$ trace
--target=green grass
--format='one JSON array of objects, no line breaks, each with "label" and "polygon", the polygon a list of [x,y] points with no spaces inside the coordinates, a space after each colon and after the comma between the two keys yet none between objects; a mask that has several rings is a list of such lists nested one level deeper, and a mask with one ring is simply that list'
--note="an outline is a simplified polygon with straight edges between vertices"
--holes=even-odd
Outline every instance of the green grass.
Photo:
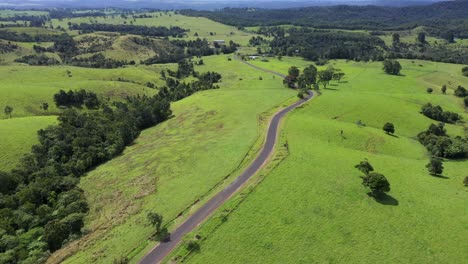
[{"label": "green grass", "polygon": [[[50,261],[55,262],[68,255],[73,255],[64,263],[108,263],[120,256],[134,255],[134,249],[143,247],[152,231],[146,220],[147,211],[154,211],[162,214],[167,221],[174,218],[219,183],[237,167],[258,137],[258,115],[293,96],[297,93],[283,87],[281,81],[270,74],[263,74],[237,61],[228,61],[226,56],[213,56],[203,58],[206,65],[197,67],[199,72],[214,70],[223,74],[221,89],[200,92],[173,104],[174,118],[156,127],[144,131],[133,146],[127,148],[123,155],[97,168],[82,179],[80,186],[85,192],[90,205],[90,211],[85,227],[91,233],[79,241],[80,245],[73,243],[53,255]],[[259,75],[263,75],[263,80],[259,80]]]},{"label": "green grass", "polygon": [[48,12],[44,11],[26,10],[20,10],[2,9],[4,10],[0,10],[0,17],[4,17],[23,16],[39,16],[48,15]]},{"label": "green grass", "polygon": [[[0,66],[0,79],[2,79],[2,84],[0,87],[0,106],[10,105],[14,108],[13,117],[21,117],[34,115],[55,114],[59,112],[53,101],[53,95],[61,89],[67,90],[72,89],[84,89],[95,92],[104,99],[108,97],[114,100],[118,100],[124,98],[128,95],[145,94],[152,95],[158,91],[154,89],[150,89],[145,86],[146,82],[152,82],[159,86],[164,85],[163,81],[159,78],[161,69],[169,67],[174,69],[174,65],[162,65],[130,67],[114,69],[94,69],[64,66],[47,67],[39,66],[28,66],[19,65],[15,66]],[[50,109],[46,112],[39,108],[43,102],[49,103]],[[136,83],[118,81],[119,78],[135,82]],[[67,70],[71,72],[72,77],[68,77]],[[2,114],[1,118],[6,118]]]},{"label": "green grass", "polygon": [[23,155],[29,153],[31,146],[38,143],[37,135],[37,131],[50,125],[57,123],[56,116],[43,116],[41,117],[34,117],[16,118],[0,120],[0,138],[2,139],[0,142],[0,149],[2,149],[0,156],[0,170],[7,171],[13,169],[21,157]]},{"label": "green grass", "polygon": [[[417,133],[426,129],[432,121],[418,113],[421,104],[428,102],[439,104],[446,109],[462,113],[465,121],[468,117],[460,105],[460,100],[451,95],[441,95],[438,88],[436,94],[429,95],[424,91],[428,85],[438,87],[449,81],[467,86],[468,80],[460,74],[460,65],[415,61],[402,61],[404,76],[391,76],[382,74],[381,63],[333,62],[347,74],[343,82],[329,87],[337,90],[324,90],[322,95],[304,107],[295,111],[288,116],[284,128],[285,136],[288,142],[290,154],[229,217],[227,221],[201,243],[201,252],[193,254],[186,262],[193,263],[463,263],[468,257],[465,247],[467,243],[468,219],[465,212],[468,192],[462,183],[468,168],[467,161],[444,162],[446,179],[430,176],[424,166],[428,163],[427,151],[414,139]],[[376,170],[387,176],[393,188],[382,204],[367,196],[354,165],[365,158],[369,159]],[[397,137],[386,135],[381,128],[386,121],[395,123]],[[464,135],[463,127],[453,125],[448,128],[450,135]],[[271,64],[271,68],[289,66],[276,61]],[[360,118],[367,127],[359,127],[354,123]],[[340,135],[340,130],[344,131],[344,139]],[[293,65],[302,65],[301,60]]]},{"label": "green grass", "polygon": [[[129,26],[133,21],[133,25],[160,26],[164,26],[168,27],[173,26],[178,26],[182,28],[190,30],[187,34],[187,39],[197,39],[193,34],[198,33],[198,38],[207,38],[209,41],[222,39],[228,42],[231,40],[242,45],[247,45],[249,40],[254,34],[247,33],[239,30],[235,27],[230,26],[217,23],[208,19],[199,17],[189,17],[176,14],[171,12],[167,14],[156,12],[147,14],[159,17],[147,18],[136,18],[135,22],[132,18],[124,19],[118,15],[105,17],[84,17],[59,20],[53,20],[52,24],[56,27],[60,25],[63,28],[68,29],[68,22],[75,23],[91,23],[91,21],[99,23],[114,24],[124,24],[125,21]],[[210,35],[211,32],[216,35]],[[71,32],[75,34],[77,32]]]}]

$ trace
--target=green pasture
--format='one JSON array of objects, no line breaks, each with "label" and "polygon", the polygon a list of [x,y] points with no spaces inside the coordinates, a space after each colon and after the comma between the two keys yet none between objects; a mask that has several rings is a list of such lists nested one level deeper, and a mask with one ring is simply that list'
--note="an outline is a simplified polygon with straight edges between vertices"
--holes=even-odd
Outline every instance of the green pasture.
[{"label": "green pasture", "polygon": [[[73,255],[63,263],[108,263],[121,256],[132,256],[136,254],[145,254],[140,250],[155,243],[147,241],[153,230],[146,220],[146,212],[153,211],[162,214],[166,223],[202,197],[208,194],[210,190],[236,169],[260,134],[258,117],[262,113],[296,95],[294,91],[284,88],[280,79],[255,70],[235,60],[228,61],[226,56],[204,57],[205,65],[196,67],[198,71],[216,71],[222,74],[221,89],[200,92],[180,101],[172,103],[175,117],[162,124],[144,131],[133,146],[127,148],[122,155],[97,168],[81,179],[80,187],[84,189],[90,205],[90,212],[86,220],[85,229],[89,230],[89,234],[76,243],[72,243],[56,253],[49,260],[53,262],[60,262],[65,256]],[[139,259],[135,258],[131,262],[135,262]]]},{"label": "green pasture", "polygon": [[56,117],[54,116],[38,116],[34,117],[15,118],[0,120],[0,138],[2,139],[0,142],[0,149],[2,150],[0,154],[0,170],[7,171],[13,169],[21,157],[23,155],[29,153],[32,145],[38,143],[37,135],[37,131],[57,122]]},{"label": "green pasture", "polygon": [[[426,129],[429,124],[435,122],[418,113],[420,106],[427,102],[440,105],[445,109],[461,113],[466,121],[468,117],[461,106],[461,100],[453,96],[451,91],[446,95],[442,95],[437,88],[435,94],[429,95],[425,91],[428,86],[439,87],[448,82],[467,86],[468,78],[461,76],[459,65],[417,61],[401,61],[403,66],[403,76],[390,76],[382,73],[381,63],[364,63],[333,61],[334,66],[343,70],[347,75],[340,83],[334,82],[321,96],[289,115],[284,126],[285,137],[288,143],[290,154],[273,172],[266,176],[263,181],[238,209],[231,214],[226,222],[201,242],[200,252],[193,254],[185,261],[191,263],[464,263],[468,256],[465,246],[468,242],[468,221],[466,210],[468,192],[462,183],[468,169],[467,161],[446,161],[443,177],[431,177],[424,166],[428,161],[427,151],[414,139],[417,133]],[[360,172],[353,166],[363,159],[368,159],[377,171],[385,174],[391,184],[391,190],[385,199],[377,201],[367,195],[367,190],[361,185]],[[303,65],[304,61],[289,59],[282,62],[274,61],[269,64],[272,69],[282,69],[292,65]],[[396,130],[395,136],[386,135],[381,129],[385,122],[394,122]],[[447,126],[449,134],[465,136],[463,124]],[[356,120],[361,120],[366,126],[357,126]]]}]

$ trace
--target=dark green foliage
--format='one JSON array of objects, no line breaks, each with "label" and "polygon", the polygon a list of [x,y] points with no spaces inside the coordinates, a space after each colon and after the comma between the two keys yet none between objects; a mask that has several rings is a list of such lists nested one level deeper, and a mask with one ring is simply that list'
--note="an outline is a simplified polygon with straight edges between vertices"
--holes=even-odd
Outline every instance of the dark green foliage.
[{"label": "dark green foliage", "polygon": [[448,111],[443,111],[443,109],[439,106],[434,106],[430,103],[426,103],[428,104],[423,105],[421,109],[421,113],[426,116],[434,120],[435,120],[447,123],[455,123],[463,118],[459,115],[459,114]]},{"label": "dark green foliage", "polygon": [[69,233],[69,231],[67,225],[57,220],[53,220],[48,223],[45,226],[43,238],[46,243],[48,244],[48,248],[52,251],[54,251],[60,248],[61,248],[63,241],[68,237]]},{"label": "dark green foliage", "polygon": [[76,90],[74,91],[70,90],[66,93],[64,90],[60,90],[57,94],[54,94],[54,101],[58,107],[63,106],[70,107],[74,106],[75,107],[80,107],[84,104],[88,109],[94,109],[99,107],[99,101],[96,94],[92,92],[85,91],[84,88],[80,90]]},{"label": "dark green foliage", "polygon": [[195,40],[188,40],[190,41],[176,39],[178,40],[172,40],[171,43],[178,47],[183,49],[186,48],[187,50],[187,54],[191,56],[207,56],[214,55],[215,53],[214,49],[211,48],[209,43],[206,39],[202,39],[198,38]]},{"label": "dark green foliage", "polygon": [[401,8],[369,6],[341,6],[296,8],[284,9],[262,9],[240,8],[227,8],[215,11],[207,11],[185,10],[181,11],[181,14],[191,16],[202,16],[226,24],[243,27],[252,26],[296,25],[320,28],[360,29],[377,30],[396,30],[413,29],[416,25],[421,26],[430,27],[435,35],[441,35],[449,30],[457,37],[465,38],[467,36],[465,19],[468,12],[468,3],[465,1],[450,1],[430,5],[402,7]]},{"label": "dark green foliage", "polygon": [[418,134],[418,138],[419,142],[425,146],[432,156],[439,157],[454,159],[459,159],[467,157],[468,153],[468,141],[465,139],[458,136],[454,138],[449,137],[446,133],[443,122],[437,125],[431,124],[427,130]]},{"label": "dark green foliage", "polygon": [[394,125],[392,123],[388,123],[388,122],[383,126],[383,130],[388,134],[393,134],[395,131]]},{"label": "dark green foliage", "polygon": [[460,86],[458,86],[454,93],[455,96],[459,97],[463,97],[468,96],[468,92],[467,91],[464,87]]},{"label": "dark green foliage", "polygon": [[441,89],[441,90],[443,94],[446,94],[447,88],[446,84],[445,86],[444,84]]},{"label": "dark green foliage", "polygon": [[369,174],[370,172],[374,171],[374,170],[371,164],[366,160],[362,161],[359,164],[355,165],[355,169],[356,168],[365,174]]},{"label": "dark green foliage", "polygon": [[163,219],[162,215],[156,214],[158,213],[150,212],[147,214],[147,218],[151,225],[154,226],[157,231],[159,231],[161,227]]},{"label": "dark green foliage", "polygon": [[56,35],[46,34],[44,34],[31,35],[24,33],[18,33],[13,31],[1,30],[0,31],[0,39],[19,42],[53,42],[55,41],[60,37]]},{"label": "dark green foliage", "polygon": [[319,71],[317,72],[318,78],[318,82],[320,83],[326,88],[329,83],[333,78],[335,71],[336,70],[332,67],[330,67],[325,70]]},{"label": "dark green foliage", "polygon": [[193,239],[191,239],[187,241],[186,240],[185,247],[188,251],[194,252],[196,252],[200,251],[200,245],[198,241],[199,240]]},{"label": "dark green foliage", "polygon": [[362,184],[366,187],[370,188],[371,192],[373,196],[377,197],[381,195],[386,192],[390,192],[390,184],[384,175],[375,172],[371,172],[361,177],[362,179]]},{"label": "dark green foliage", "polygon": [[427,88],[426,92],[427,90],[427,93],[431,94],[433,92],[433,88]]},{"label": "dark green foliage", "polygon": [[383,63],[383,67],[384,71],[388,74],[395,75],[399,75],[402,68],[399,62],[395,60],[385,60]]},{"label": "dark green foliage", "polygon": [[467,77],[468,77],[468,65],[467,67],[463,67],[462,70],[462,74]]},{"label": "dark green foliage", "polygon": [[417,41],[422,44],[425,44],[426,42],[426,34],[423,32],[419,32],[417,37]]},{"label": "dark green foliage", "polygon": [[114,68],[118,68],[128,64],[130,64],[126,61],[120,61],[107,58],[101,53],[99,53],[90,57],[82,58],[72,58],[67,60],[67,63],[71,65],[80,67],[99,68],[104,68],[109,69]]},{"label": "dark green foliage", "polygon": [[468,107],[468,96],[465,96],[464,101],[464,106],[467,107]]},{"label": "dark green foliage", "polygon": [[293,77],[295,79],[299,76],[300,72],[300,70],[295,66],[291,66],[288,71],[288,75]]},{"label": "dark green foliage", "polygon": [[60,62],[53,58],[50,58],[45,55],[41,54],[39,55],[29,55],[21,57],[22,58],[15,59],[15,62],[24,63],[31,65],[44,66],[51,65],[55,65],[60,63]]},{"label": "dark green foliage", "polygon": [[468,176],[466,176],[463,181],[464,186],[468,187]]},{"label": "dark green foliage", "polygon": [[17,179],[11,174],[6,172],[0,171],[0,193],[3,194],[8,194],[15,190],[18,183]]},{"label": "dark green foliage", "polygon": [[438,175],[442,174],[444,168],[443,165],[442,160],[438,158],[434,158],[434,156],[426,166],[431,175]]},{"label": "dark green foliage", "polygon": [[5,105],[4,111],[5,115],[9,116],[11,119],[12,113],[14,109],[13,107],[7,105],[6,107]]},{"label": "dark green foliage", "polygon": [[72,24],[69,29],[75,30],[79,30],[87,33],[97,31],[101,31],[116,32],[128,34],[147,36],[158,37],[170,37],[168,36],[177,37],[184,37],[186,30],[179,27],[171,27],[169,28],[160,26],[158,27],[153,27],[134,25],[125,25],[103,24],[88,24],[82,23],[80,24]]}]

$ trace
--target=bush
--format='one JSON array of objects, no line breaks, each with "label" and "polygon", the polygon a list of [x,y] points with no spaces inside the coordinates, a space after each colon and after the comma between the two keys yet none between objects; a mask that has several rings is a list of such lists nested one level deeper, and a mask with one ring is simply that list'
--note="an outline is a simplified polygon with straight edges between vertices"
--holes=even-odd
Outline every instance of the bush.
[{"label": "bush", "polygon": [[433,89],[431,88],[427,88],[427,93],[431,94],[433,91]]},{"label": "bush", "polygon": [[431,175],[438,175],[442,174],[444,168],[441,159],[432,157],[430,161],[426,166]]},{"label": "bush", "polygon": [[467,91],[464,87],[460,86],[458,86],[454,93],[455,96],[459,97],[463,97],[468,96],[468,92]]},{"label": "bush", "polygon": [[426,103],[428,104],[423,105],[421,111],[422,114],[434,120],[435,120],[448,123],[455,123],[463,118],[459,115],[459,114],[447,111],[443,111],[443,109],[439,106],[434,106],[430,103]]},{"label": "bush", "polygon": [[465,177],[463,182],[464,186],[468,187],[468,176]]},{"label": "bush", "polygon": [[388,122],[384,125],[383,130],[388,134],[393,134],[395,131],[394,125],[392,123],[388,123]]}]

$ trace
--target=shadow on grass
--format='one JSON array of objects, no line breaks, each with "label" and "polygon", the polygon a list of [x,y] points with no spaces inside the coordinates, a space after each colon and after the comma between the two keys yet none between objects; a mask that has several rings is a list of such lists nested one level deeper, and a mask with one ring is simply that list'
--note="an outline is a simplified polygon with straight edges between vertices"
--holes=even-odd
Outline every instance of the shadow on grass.
[{"label": "shadow on grass", "polygon": [[368,196],[372,198],[377,202],[383,205],[385,205],[398,206],[399,204],[398,200],[393,197],[390,195],[384,193],[377,196],[376,196],[371,193],[367,193]]},{"label": "shadow on grass", "polygon": [[387,135],[397,138],[398,138],[400,137],[394,134],[388,134],[387,132]]},{"label": "shadow on grass", "polygon": [[449,177],[442,175],[438,175],[432,174],[430,175],[436,178],[447,179],[449,179]]}]

